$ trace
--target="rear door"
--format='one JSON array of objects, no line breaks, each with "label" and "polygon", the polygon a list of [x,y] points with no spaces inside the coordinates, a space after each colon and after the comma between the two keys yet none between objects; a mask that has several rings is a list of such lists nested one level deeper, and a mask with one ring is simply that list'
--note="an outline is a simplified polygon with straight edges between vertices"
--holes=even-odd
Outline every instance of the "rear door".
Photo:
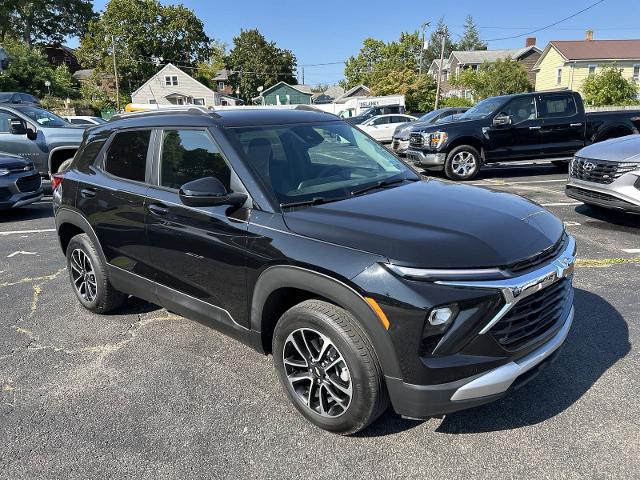
[{"label": "rear door", "polygon": [[[375,140],[382,141],[388,134],[390,127],[391,116],[386,115],[373,119],[367,126],[366,130]],[[391,135],[393,133],[391,130]]]},{"label": "rear door", "polygon": [[179,189],[185,183],[205,177],[214,177],[221,181],[228,191],[245,191],[208,130],[203,128],[164,128],[158,132],[158,144],[152,184],[148,193],[147,214],[147,227],[148,249],[158,287],[157,294],[163,304],[171,306],[177,312],[190,317],[210,322],[232,334],[238,329],[234,319],[242,321],[247,318],[246,275],[246,249],[248,208],[232,208],[227,205],[208,207],[190,207],[183,204],[179,195]]},{"label": "rear door", "polygon": [[500,115],[510,117],[511,124],[504,125],[493,125],[487,128],[488,146],[485,150],[485,158],[488,162],[524,160],[540,157],[540,132],[542,121],[537,114],[535,98],[533,94],[513,99],[501,108],[494,117]]},{"label": "rear door", "polygon": [[579,110],[573,95],[566,93],[555,93],[553,94],[542,94],[538,96],[539,112],[543,121],[540,129],[542,152],[542,156],[548,158],[571,157],[578,150],[584,146],[585,131],[584,116]]}]

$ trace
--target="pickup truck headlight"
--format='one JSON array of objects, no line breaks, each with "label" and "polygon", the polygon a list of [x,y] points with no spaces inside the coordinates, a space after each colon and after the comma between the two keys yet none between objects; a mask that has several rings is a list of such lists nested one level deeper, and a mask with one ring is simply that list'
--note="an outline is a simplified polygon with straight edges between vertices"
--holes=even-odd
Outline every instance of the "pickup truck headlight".
[{"label": "pickup truck headlight", "polygon": [[10,170],[9,170],[5,168],[0,168],[0,176],[5,176],[10,174],[11,173]]},{"label": "pickup truck headlight", "polygon": [[433,149],[437,149],[441,147],[446,141],[449,135],[445,132],[438,131],[434,132],[423,134],[424,142],[427,146]]}]

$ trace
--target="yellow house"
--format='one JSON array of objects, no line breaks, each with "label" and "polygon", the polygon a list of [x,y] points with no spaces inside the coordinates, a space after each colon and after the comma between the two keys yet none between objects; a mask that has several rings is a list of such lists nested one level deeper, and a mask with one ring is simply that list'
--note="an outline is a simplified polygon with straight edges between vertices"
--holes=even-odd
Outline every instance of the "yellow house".
[{"label": "yellow house", "polygon": [[597,73],[602,67],[615,65],[623,70],[623,74],[626,78],[631,79],[640,84],[640,39],[624,40],[592,40],[592,32],[588,31],[586,40],[578,41],[553,41],[548,44],[533,69],[536,73],[536,81],[535,86],[537,91],[563,89],[570,89],[581,93],[582,85],[587,76]]}]

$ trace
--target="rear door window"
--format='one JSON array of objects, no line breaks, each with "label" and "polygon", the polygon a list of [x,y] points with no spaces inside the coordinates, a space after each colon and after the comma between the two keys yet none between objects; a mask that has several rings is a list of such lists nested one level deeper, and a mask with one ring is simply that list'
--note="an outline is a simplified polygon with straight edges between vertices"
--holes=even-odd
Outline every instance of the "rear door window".
[{"label": "rear door window", "polygon": [[105,159],[104,170],[115,176],[125,179],[140,182],[144,182],[146,173],[147,157],[149,147],[151,130],[136,130],[132,131],[125,131],[117,133],[109,146]]},{"label": "rear door window", "polygon": [[576,115],[577,109],[574,97],[570,95],[551,95],[547,96],[543,96],[540,100],[541,106],[541,113],[543,118],[555,118],[570,117]]}]

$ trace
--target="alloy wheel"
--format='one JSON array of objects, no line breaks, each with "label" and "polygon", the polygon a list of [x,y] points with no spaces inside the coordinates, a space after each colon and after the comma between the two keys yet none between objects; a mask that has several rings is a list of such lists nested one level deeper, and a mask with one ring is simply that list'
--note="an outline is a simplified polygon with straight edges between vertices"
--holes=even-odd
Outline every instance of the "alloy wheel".
[{"label": "alloy wheel", "polygon": [[352,383],[349,368],[342,354],[331,340],[325,335],[315,330],[308,328],[301,328],[292,332],[286,339],[283,350],[283,361],[287,378],[293,390],[305,406],[321,416],[334,418],[343,414],[349,407],[352,397]]},{"label": "alloy wheel", "polygon": [[89,257],[82,249],[76,249],[72,251],[70,259],[71,274],[72,276],[74,287],[82,299],[88,302],[93,302],[97,294],[97,283],[94,269]]},{"label": "alloy wheel", "polygon": [[467,151],[463,151],[456,153],[452,160],[452,171],[459,176],[466,177],[470,175],[476,167],[477,163],[475,156],[471,153]]}]

